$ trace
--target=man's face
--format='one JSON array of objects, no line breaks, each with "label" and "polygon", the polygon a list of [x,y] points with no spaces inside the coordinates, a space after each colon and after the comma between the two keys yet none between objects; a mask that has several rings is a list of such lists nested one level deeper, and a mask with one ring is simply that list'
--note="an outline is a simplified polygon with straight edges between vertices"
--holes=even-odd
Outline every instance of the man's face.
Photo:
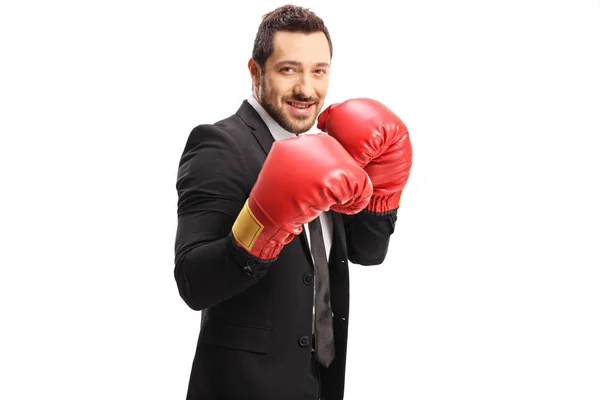
[{"label": "man's face", "polygon": [[295,134],[304,133],[312,127],[322,108],[329,84],[330,51],[327,39],[323,32],[309,33],[280,31],[275,34],[274,41],[274,50],[272,54],[267,60],[263,71],[250,59],[249,66],[253,79],[255,90],[254,94],[265,109],[283,128]]}]

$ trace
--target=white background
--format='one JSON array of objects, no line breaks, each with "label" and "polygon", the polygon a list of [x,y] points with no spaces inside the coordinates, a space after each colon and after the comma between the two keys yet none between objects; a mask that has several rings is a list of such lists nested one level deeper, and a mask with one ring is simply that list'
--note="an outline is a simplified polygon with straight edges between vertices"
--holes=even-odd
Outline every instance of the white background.
[{"label": "white background", "polygon": [[[600,1],[356,1],[296,1],[312,8],[326,21],[335,44],[329,103],[362,96],[377,98],[397,112],[409,127],[414,148],[414,163],[386,263],[372,267],[351,266],[351,310],[346,399],[476,399],[600,399],[600,214],[598,138],[600,131]],[[184,399],[201,316],[179,299],[173,273],[176,202],[175,180],[179,158],[191,128],[232,115],[249,92],[250,81],[246,67],[261,15],[285,3],[278,1],[117,1],[5,2],[0,8],[0,172],[1,176],[0,389],[1,399]]]}]

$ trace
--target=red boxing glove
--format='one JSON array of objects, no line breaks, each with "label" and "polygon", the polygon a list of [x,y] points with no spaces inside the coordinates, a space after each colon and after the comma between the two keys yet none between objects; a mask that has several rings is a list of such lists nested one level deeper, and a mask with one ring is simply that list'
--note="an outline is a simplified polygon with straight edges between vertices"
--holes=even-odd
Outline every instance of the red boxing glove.
[{"label": "red boxing glove", "polygon": [[256,257],[265,260],[275,258],[284,246],[302,231],[302,226],[316,218],[323,212],[330,209],[347,214],[355,214],[365,208],[369,201],[372,193],[372,185],[367,174],[346,151],[338,141],[323,133],[303,135],[275,142],[272,147],[244,206],[233,225],[232,232],[237,245]]},{"label": "red boxing glove", "polygon": [[412,147],[407,128],[400,118],[384,105],[376,100],[365,98],[357,98],[334,104],[328,107],[319,115],[317,127],[339,141],[347,151],[368,174],[373,184],[373,194],[367,208],[370,212],[385,213],[399,208],[401,194],[407,182],[412,164]]}]

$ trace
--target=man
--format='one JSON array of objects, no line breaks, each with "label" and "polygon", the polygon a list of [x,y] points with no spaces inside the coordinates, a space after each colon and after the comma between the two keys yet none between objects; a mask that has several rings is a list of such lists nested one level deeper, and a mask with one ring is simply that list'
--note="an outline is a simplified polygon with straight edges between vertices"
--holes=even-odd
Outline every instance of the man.
[{"label": "man", "polygon": [[[348,261],[368,266],[383,263],[394,228],[401,194],[410,172],[412,152],[406,128],[400,119],[380,103],[369,99],[355,99],[329,107],[321,113],[328,87],[332,50],[330,35],[322,20],[309,10],[289,5],[265,15],[259,28],[248,65],[252,80],[252,93],[233,116],[214,124],[200,125],[191,132],[182,155],[177,178],[178,202],[178,224],[175,248],[175,276],[180,295],[190,308],[204,311],[186,399],[337,400],[343,399],[349,307]],[[309,132],[317,120],[320,132]]]}]

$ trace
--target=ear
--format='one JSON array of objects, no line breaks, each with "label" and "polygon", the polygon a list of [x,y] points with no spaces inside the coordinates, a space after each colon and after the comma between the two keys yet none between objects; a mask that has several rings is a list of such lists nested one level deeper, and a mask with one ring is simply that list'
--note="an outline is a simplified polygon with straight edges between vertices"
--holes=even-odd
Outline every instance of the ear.
[{"label": "ear", "polygon": [[260,85],[260,75],[261,71],[259,66],[251,57],[248,62],[248,67],[252,80],[253,86],[257,89]]}]

